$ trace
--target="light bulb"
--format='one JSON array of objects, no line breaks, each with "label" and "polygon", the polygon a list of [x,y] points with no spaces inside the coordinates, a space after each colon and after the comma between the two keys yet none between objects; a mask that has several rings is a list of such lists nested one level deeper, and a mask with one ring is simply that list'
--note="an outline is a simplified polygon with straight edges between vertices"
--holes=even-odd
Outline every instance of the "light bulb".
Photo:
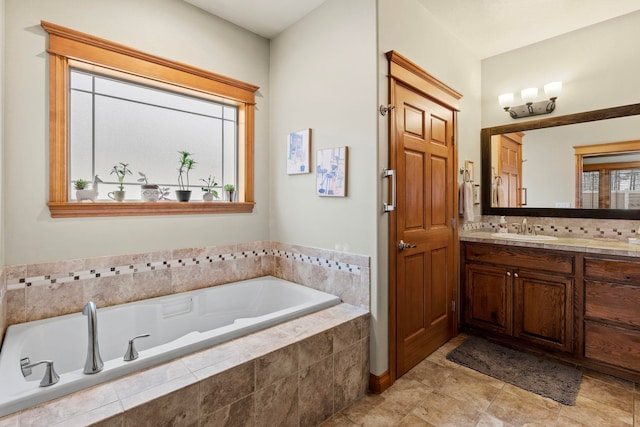
[{"label": "light bulb", "polygon": [[503,108],[508,108],[512,106],[513,105],[514,97],[513,93],[507,93],[499,95],[498,99],[499,101],[499,105]]},{"label": "light bulb", "polygon": [[544,86],[544,90],[546,95],[549,99],[557,98],[560,94],[562,90],[562,83],[561,81],[557,81],[555,82],[551,82],[547,84]]},{"label": "light bulb", "polygon": [[538,88],[534,87],[535,88],[530,88],[522,89],[521,94],[522,101],[526,104],[534,102],[537,97],[538,93]]}]

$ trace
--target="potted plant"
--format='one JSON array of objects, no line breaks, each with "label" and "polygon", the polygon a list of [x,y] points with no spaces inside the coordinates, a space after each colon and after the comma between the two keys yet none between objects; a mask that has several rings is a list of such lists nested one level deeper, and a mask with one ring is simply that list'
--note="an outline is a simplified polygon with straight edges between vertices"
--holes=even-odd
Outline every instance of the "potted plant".
[{"label": "potted plant", "polygon": [[228,197],[228,201],[232,202],[234,199],[235,186],[232,184],[226,184],[224,187],[224,189],[227,193]]},{"label": "potted plant", "polygon": [[215,181],[215,177],[210,176],[206,180],[202,179],[200,180],[206,184],[206,186],[201,188],[203,192],[204,190],[203,200],[208,202],[213,201],[213,197],[218,198],[218,193],[215,187],[219,184]]},{"label": "potted plant", "polygon": [[141,197],[143,202],[157,202],[160,198],[160,187],[156,184],[149,184],[146,174],[142,172],[138,172],[140,178],[136,181],[143,183],[141,186]]},{"label": "potted plant", "polygon": [[191,159],[192,153],[185,151],[179,151],[180,156],[179,161],[179,168],[178,183],[179,189],[175,191],[177,200],[181,202],[188,202],[191,196],[191,190],[189,190],[189,173],[195,166],[196,162],[192,157]]},{"label": "potted plant", "polygon": [[76,200],[80,202],[83,198],[84,191],[81,190],[87,190],[87,185],[88,187],[89,182],[83,179],[79,179],[75,181],[73,181],[74,187],[76,191]]},{"label": "potted plant", "polygon": [[108,197],[112,198],[114,200],[119,201],[123,201],[125,198],[125,194],[123,182],[126,175],[133,175],[127,164],[121,162],[117,165],[114,165],[110,174],[116,174],[119,185],[118,186],[119,190],[108,193]]}]

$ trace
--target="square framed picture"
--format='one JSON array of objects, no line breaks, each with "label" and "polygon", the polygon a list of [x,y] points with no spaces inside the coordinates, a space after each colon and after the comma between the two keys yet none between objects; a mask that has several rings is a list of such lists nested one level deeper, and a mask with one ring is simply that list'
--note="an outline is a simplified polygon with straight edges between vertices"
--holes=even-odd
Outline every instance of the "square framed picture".
[{"label": "square framed picture", "polygon": [[311,133],[311,129],[307,129],[296,132],[293,132],[288,135],[287,146],[287,174],[303,174],[310,173],[310,155]]},{"label": "square framed picture", "polygon": [[317,150],[316,169],[316,194],[320,196],[341,197],[346,197],[347,193],[347,172],[348,146],[336,148]]}]

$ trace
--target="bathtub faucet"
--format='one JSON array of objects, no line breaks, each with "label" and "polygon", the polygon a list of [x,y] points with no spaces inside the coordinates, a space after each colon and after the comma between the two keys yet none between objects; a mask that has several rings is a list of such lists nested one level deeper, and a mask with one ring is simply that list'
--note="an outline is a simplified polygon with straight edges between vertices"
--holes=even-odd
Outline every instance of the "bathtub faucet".
[{"label": "bathtub faucet", "polygon": [[100,355],[98,340],[97,317],[97,310],[94,301],[90,301],[85,304],[82,314],[88,316],[88,338],[87,355],[84,370],[84,374],[94,374],[101,371],[104,365]]}]

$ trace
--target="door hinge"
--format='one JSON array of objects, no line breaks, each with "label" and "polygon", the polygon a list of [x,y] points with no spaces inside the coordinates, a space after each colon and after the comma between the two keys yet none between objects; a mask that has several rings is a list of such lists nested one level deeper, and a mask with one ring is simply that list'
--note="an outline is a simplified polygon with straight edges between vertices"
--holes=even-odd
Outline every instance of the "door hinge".
[{"label": "door hinge", "polygon": [[452,229],[455,229],[456,227],[456,219],[454,218],[453,217],[451,223]]},{"label": "door hinge", "polygon": [[455,312],[456,310],[456,303],[457,302],[453,301],[452,300],[451,305],[452,312]]}]

